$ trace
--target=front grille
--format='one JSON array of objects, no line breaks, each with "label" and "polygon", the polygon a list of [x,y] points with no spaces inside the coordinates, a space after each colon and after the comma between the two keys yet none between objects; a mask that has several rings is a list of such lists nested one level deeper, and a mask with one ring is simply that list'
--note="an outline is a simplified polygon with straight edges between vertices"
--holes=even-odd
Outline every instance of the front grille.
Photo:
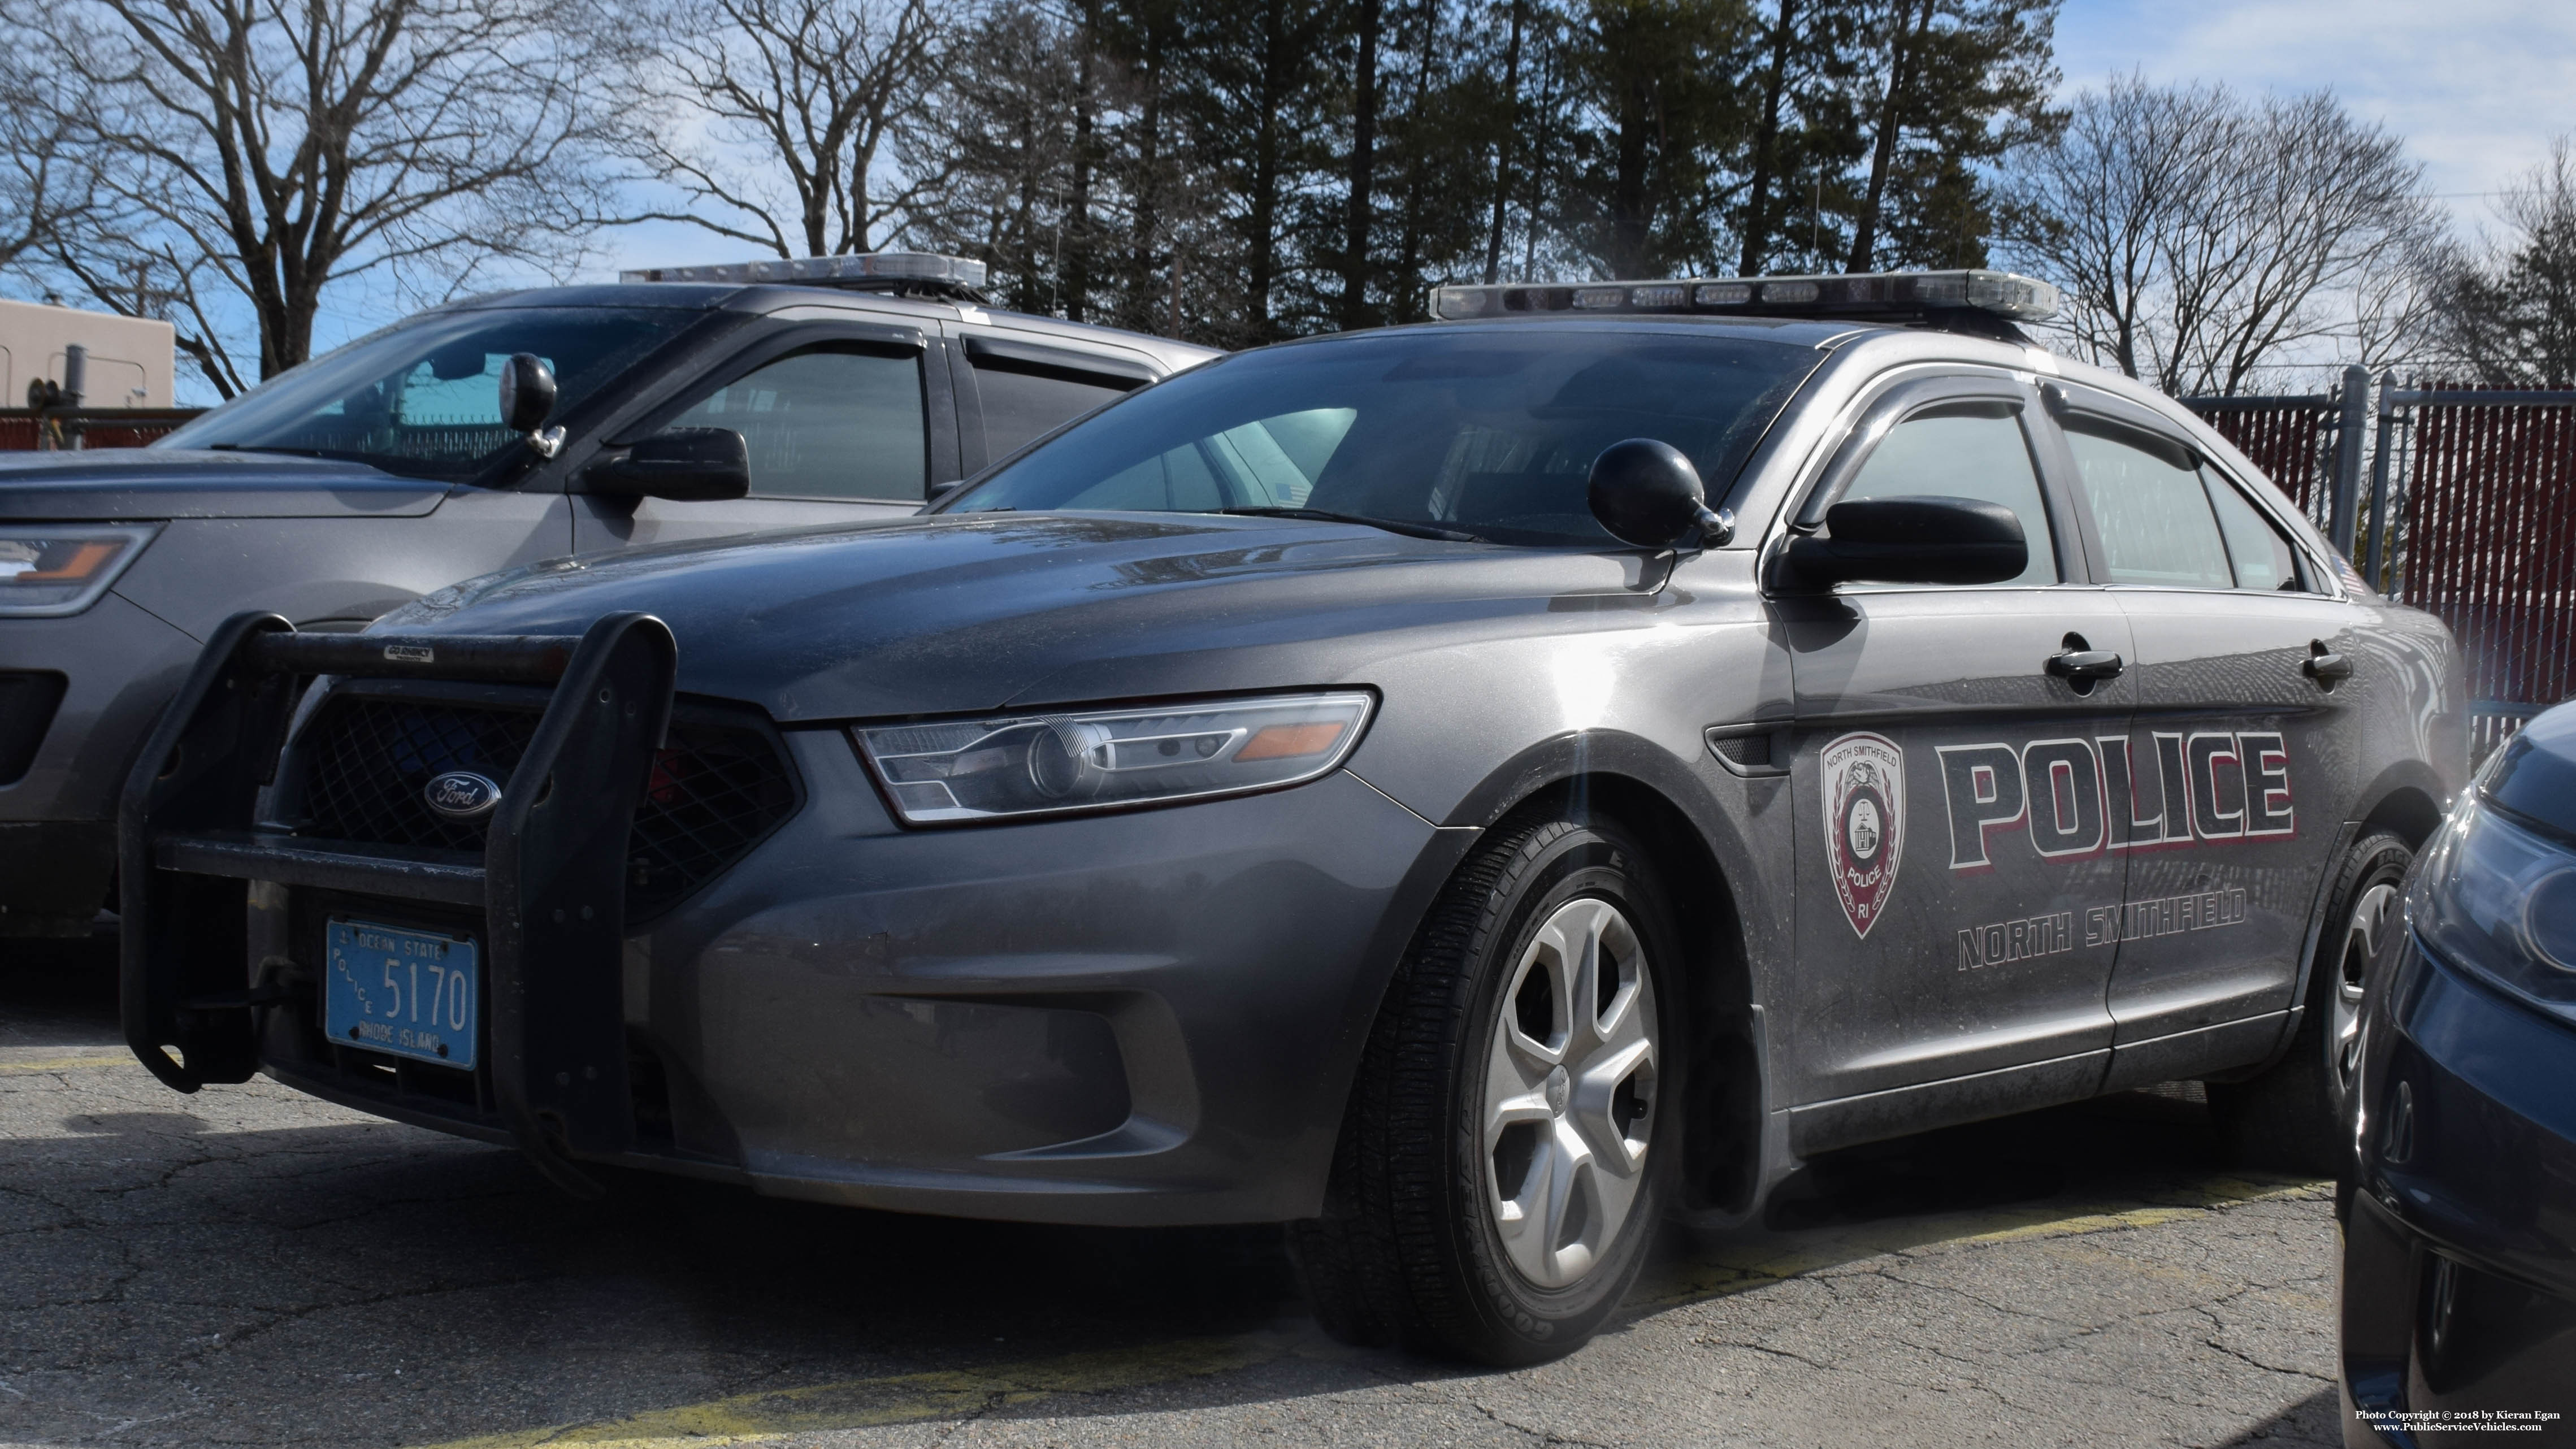
[{"label": "front grille", "polygon": [[506,784],[538,721],[538,714],[411,701],[342,696],[330,702],[296,743],[305,771],[305,823],[299,833],[347,841],[480,852],[484,844],[485,820],[455,820],[429,809],[423,790],[433,776],[452,771],[474,771]]},{"label": "front grille", "polygon": [[[423,791],[432,776],[469,770],[507,784],[538,723],[538,712],[420,699],[343,695],[326,703],[295,741],[302,784],[297,834],[343,841],[477,852],[484,848],[485,820],[453,820],[430,809]],[[725,723],[685,709],[671,724],[665,748],[658,751],[628,841],[628,916],[639,919],[675,902],[731,866],[797,808],[795,783],[769,733],[750,725]]]}]

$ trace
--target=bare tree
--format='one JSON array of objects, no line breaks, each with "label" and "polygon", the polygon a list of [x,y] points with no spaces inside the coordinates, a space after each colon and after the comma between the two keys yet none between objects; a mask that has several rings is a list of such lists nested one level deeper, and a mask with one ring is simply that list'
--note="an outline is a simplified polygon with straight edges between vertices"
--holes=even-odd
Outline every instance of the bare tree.
[{"label": "bare tree", "polygon": [[2330,93],[2249,101],[2220,86],[2156,87],[2132,77],[2078,97],[2064,135],[2014,158],[2017,233],[2007,244],[2016,263],[2060,281],[2070,304],[2060,327],[2081,352],[2175,394],[2236,393],[2262,368],[2297,359],[2396,362],[2421,342],[2425,270],[2437,255],[2443,223],[2399,137],[2350,117]]},{"label": "bare tree", "polygon": [[2448,270],[2439,296],[2440,358],[2483,382],[2509,386],[2564,388],[2576,383],[2576,135],[2555,139],[2548,158],[2505,192],[2497,208],[2505,227],[2504,235],[2484,237],[2475,251],[2463,248]]},{"label": "bare tree", "polygon": [[31,66],[16,52],[0,54],[0,267],[12,267],[28,256],[39,257],[66,229],[91,214],[95,204],[96,174],[76,137],[75,107],[63,93],[60,78]]},{"label": "bare tree", "polygon": [[864,252],[887,236],[938,169],[879,187],[901,129],[919,118],[924,98],[938,78],[949,19],[946,0],[686,0],[666,13],[662,56],[649,70],[664,107],[661,129],[642,148],[639,159],[689,200],[687,208],[652,213],[767,248],[782,257]]},{"label": "bare tree", "polygon": [[77,0],[11,36],[64,82],[53,118],[100,161],[100,204],[88,225],[64,231],[48,259],[112,308],[168,314],[212,386],[228,397],[249,381],[233,340],[244,312],[256,330],[257,376],[271,376],[309,357],[326,288],[381,270],[400,292],[434,294],[468,284],[498,264],[558,273],[579,261],[579,236],[601,216],[607,193],[600,158],[618,117],[600,93],[620,66],[622,41],[587,0]]}]

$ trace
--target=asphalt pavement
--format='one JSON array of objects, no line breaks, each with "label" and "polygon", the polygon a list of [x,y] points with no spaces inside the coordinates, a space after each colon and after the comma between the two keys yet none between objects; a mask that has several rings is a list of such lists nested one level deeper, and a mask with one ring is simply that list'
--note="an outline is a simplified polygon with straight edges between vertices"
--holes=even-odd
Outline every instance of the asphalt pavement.
[{"label": "asphalt pavement", "polygon": [[605,1201],[576,1203],[548,1187],[511,1152],[366,1118],[263,1082],[181,1097],[157,1085],[117,1044],[111,967],[99,943],[62,948],[0,943],[0,1445],[700,1446],[713,1444],[1000,1445],[2335,1445],[2333,1223],[2325,1184],[2226,1173],[2212,1158],[2202,1106],[2185,1096],[2130,1096],[1862,1149],[1821,1163],[1762,1232],[1676,1230],[1617,1327],[1566,1361],[1517,1372],[1478,1371],[1332,1345],[1305,1315],[1274,1230],[1125,1232],[952,1222],[774,1201],[702,1183],[622,1178]]}]

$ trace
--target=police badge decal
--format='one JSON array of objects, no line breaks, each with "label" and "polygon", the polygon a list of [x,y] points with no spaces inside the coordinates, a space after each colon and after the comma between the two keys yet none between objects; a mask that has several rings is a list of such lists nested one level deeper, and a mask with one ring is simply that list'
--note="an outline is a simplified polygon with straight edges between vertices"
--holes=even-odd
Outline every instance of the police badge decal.
[{"label": "police badge decal", "polygon": [[1881,735],[1862,732],[1843,735],[1825,746],[1819,756],[1820,791],[1824,812],[1827,862],[1842,909],[1855,932],[1864,939],[1881,916],[1899,869],[1904,831],[1903,755],[1899,746]]}]

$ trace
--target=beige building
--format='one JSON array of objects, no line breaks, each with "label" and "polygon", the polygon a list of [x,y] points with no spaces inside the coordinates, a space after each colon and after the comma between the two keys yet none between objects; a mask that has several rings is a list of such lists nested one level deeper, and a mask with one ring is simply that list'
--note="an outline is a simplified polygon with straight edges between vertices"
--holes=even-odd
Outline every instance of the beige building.
[{"label": "beige building", "polygon": [[0,407],[23,408],[29,383],[41,379],[62,380],[66,347],[77,343],[88,350],[83,405],[89,408],[165,408],[173,405],[175,330],[170,323],[60,306],[0,300]]}]

